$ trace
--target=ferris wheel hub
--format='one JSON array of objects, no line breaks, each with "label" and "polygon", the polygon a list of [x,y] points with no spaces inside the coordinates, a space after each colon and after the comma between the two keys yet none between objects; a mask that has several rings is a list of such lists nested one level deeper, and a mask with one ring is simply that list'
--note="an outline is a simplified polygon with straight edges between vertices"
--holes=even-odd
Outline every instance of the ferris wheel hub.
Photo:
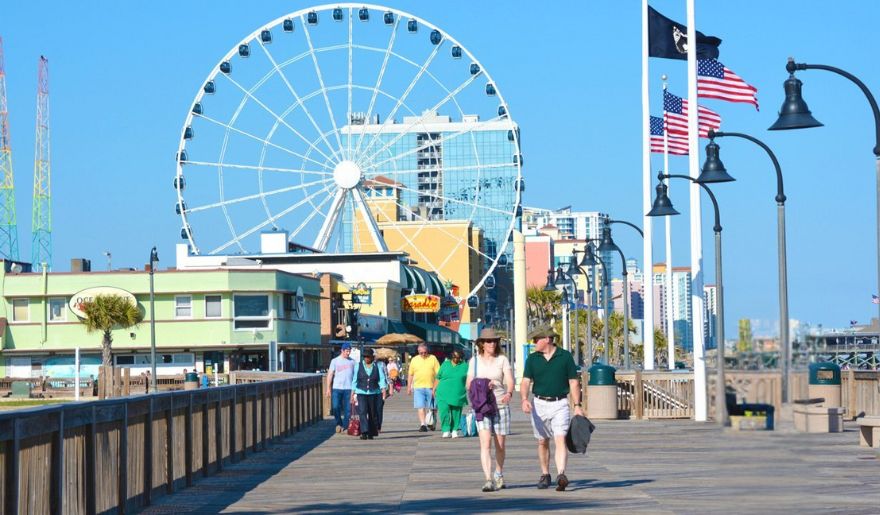
[{"label": "ferris wheel hub", "polygon": [[343,189],[349,190],[354,188],[360,183],[362,176],[361,168],[354,162],[350,160],[344,160],[335,165],[333,172],[333,177],[336,185]]}]

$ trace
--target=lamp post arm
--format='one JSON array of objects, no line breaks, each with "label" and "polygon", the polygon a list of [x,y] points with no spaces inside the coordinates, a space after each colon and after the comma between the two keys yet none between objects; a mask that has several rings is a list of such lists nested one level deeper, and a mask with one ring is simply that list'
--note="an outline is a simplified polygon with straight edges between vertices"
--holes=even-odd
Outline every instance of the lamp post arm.
[{"label": "lamp post arm", "polygon": [[631,227],[637,231],[642,238],[644,238],[644,234],[642,229],[634,224],[627,221],[619,220],[612,220],[608,219],[606,223],[613,224],[618,223],[626,225]]},{"label": "lamp post arm", "polygon": [[689,181],[702,187],[704,191],[708,194],[713,205],[714,211],[714,226],[713,228],[714,232],[719,233],[723,230],[720,221],[720,213],[716,197],[712,191],[706,185],[696,181],[697,180],[687,175],[673,174],[661,174],[657,175],[659,179],[677,178],[689,180]]},{"label": "lamp post arm", "polygon": [[859,87],[866,97],[873,112],[875,124],[875,145],[873,152],[876,157],[880,158],[880,109],[875,98],[865,84],[854,75],[839,68],[831,66],[818,64],[796,63],[790,59],[786,67],[790,74],[797,70],[801,70],[816,69],[829,71],[842,76],[848,79]]},{"label": "lamp post arm", "polygon": [[710,130],[709,138],[712,138],[712,134],[714,131],[714,137],[722,137],[726,136],[743,138],[752,142],[764,149],[769,156],[774,166],[777,179],[777,194],[775,200],[780,204],[784,204],[786,200],[786,196],[784,192],[783,178],[781,168],[777,159],[773,151],[764,143],[756,138],[744,133],[715,131]]}]

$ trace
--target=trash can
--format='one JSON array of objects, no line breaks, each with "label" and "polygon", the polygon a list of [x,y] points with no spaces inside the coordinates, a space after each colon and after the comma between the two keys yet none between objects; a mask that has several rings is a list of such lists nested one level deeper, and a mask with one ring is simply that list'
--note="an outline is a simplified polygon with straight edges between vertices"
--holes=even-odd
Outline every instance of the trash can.
[{"label": "trash can", "polygon": [[184,386],[184,390],[194,390],[199,388],[198,380],[198,376],[197,372],[187,372],[185,375]]},{"label": "trash can", "polygon": [[611,366],[603,364],[595,364],[589,368],[589,381],[587,387],[587,417],[593,419],[618,419],[617,385],[615,375],[616,369]]},{"label": "trash can", "polygon": [[821,405],[827,407],[841,407],[841,370],[839,366],[830,362],[820,362],[809,364],[809,377],[808,394],[810,398],[824,398],[825,400]]}]

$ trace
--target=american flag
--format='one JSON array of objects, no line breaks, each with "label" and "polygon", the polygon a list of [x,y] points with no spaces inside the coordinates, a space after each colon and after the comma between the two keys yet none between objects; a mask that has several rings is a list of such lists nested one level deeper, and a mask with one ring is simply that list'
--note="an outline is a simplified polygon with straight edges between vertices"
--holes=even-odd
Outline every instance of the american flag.
[{"label": "american flag", "polygon": [[[664,127],[663,118],[652,116],[650,118],[650,136],[651,152],[658,153],[665,153],[664,136],[663,138]],[[688,142],[686,138],[680,138],[672,136],[668,136],[668,153],[675,155],[688,155],[689,151]]]},{"label": "american flag", "polygon": [[[666,125],[666,129],[670,135],[688,137],[688,100],[664,91],[664,114]],[[699,106],[698,115],[698,127],[699,137],[707,138],[709,129],[720,130],[721,118],[719,114],[703,106]]]},{"label": "american flag", "polygon": [[697,69],[697,85],[699,97],[754,104],[758,110],[757,89],[746,82],[717,60],[713,59],[699,59]]}]

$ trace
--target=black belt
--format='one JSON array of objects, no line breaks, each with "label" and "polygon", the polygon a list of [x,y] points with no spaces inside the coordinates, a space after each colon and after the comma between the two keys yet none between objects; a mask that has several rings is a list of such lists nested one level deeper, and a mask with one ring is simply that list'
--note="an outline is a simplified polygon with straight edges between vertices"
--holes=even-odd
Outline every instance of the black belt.
[{"label": "black belt", "polygon": [[534,398],[549,402],[562,400],[567,399],[567,395],[563,396],[552,397],[548,397],[535,395]]}]

